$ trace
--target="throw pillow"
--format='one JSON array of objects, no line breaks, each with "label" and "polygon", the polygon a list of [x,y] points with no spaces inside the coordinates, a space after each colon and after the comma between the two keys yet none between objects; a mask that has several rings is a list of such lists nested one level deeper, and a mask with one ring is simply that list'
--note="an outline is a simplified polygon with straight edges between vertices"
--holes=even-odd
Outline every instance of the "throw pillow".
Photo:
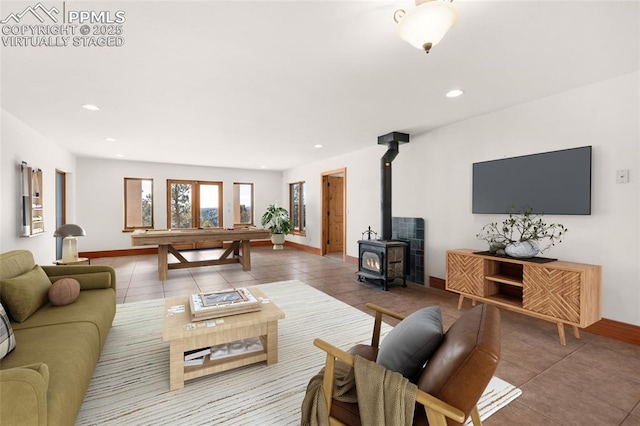
[{"label": "throw pillow", "polygon": [[376,362],[390,370],[398,372],[411,381],[416,374],[426,363],[441,344],[443,337],[443,331],[440,307],[434,306],[419,310],[408,316],[392,329],[382,341]]},{"label": "throw pillow", "polygon": [[17,322],[22,322],[35,312],[48,301],[48,291],[51,286],[51,282],[45,272],[40,266],[37,265],[28,272],[16,277],[0,281],[0,296],[10,316]]},{"label": "throw pillow", "polygon": [[64,278],[56,281],[52,284],[48,292],[49,301],[55,306],[64,306],[73,303],[78,297],[80,293],[80,284],[78,280],[71,278]]},{"label": "throw pillow", "polygon": [[0,303],[0,361],[15,348],[16,342],[9,318],[3,306]]}]

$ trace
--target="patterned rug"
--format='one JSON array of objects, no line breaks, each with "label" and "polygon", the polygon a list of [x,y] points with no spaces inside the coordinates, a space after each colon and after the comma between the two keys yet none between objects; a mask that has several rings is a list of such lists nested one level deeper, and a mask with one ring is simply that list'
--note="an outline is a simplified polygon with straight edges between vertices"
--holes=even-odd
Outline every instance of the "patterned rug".
[{"label": "patterned rug", "polygon": [[[313,345],[313,339],[318,337],[344,349],[356,343],[367,343],[370,339],[373,322],[372,317],[299,281],[292,280],[258,286],[287,316],[279,322],[279,344],[278,363],[268,366],[262,363],[188,381],[184,389],[169,392],[169,346],[161,340],[164,303],[162,299],[118,305],[116,317],[76,422],[78,425],[298,425],[300,420],[300,408],[308,381],[324,366],[324,353]],[[480,410],[483,419],[519,395],[518,390],[507,383],[496,378],[498,385],[484,392],[487,402]],[[391,328],[383,324],[383,334]]]}]

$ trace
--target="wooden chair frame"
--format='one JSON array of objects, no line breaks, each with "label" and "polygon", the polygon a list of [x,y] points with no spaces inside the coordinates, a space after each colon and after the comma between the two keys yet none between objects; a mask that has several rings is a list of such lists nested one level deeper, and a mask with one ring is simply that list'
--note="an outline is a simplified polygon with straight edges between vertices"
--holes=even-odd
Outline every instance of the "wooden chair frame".
[{"label": "wooden chair frame", "polygon": [[[418,389],[415,398],[416,402],[424,406],[427,418],[430,426],[447,426],[447,417],[457,422],[462,423],[466,420],[466,416],[462,411],[427,393]],[[336,358],[353,368],[354,364],[354,356],[337,348],[317,337],[314,341],[314,345],[326,352],[326,359],[325,370],[323,380],[323,391],[327,407],[327,412],[331,413],[332,397]],[[385,315],[402,321],[406,317],[371,303],[367,303],[366,306],[375,311],[374,327],[372,336],[371,347],[379,347],[382,318]],[[475,426],[481,426],[480,416],[476,405],[471,414],[472,421]],[[329,425],[345,425],[329,415]]]}]

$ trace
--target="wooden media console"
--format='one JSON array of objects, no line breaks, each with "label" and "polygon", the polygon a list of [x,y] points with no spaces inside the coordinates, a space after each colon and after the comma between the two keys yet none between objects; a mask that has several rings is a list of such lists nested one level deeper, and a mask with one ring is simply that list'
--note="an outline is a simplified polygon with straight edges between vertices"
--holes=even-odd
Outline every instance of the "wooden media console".
[{"label": "wooden media console", "polygon": [[602,311],[602,266],[560,261],[540,263],[530,259],[519,259],[482,254],[470,249],[447,250],[446,271],[446,289],[460,294],[457,309],[461,309],[465,296],[474,302],[479,301],[496,305],[517,312],[537,318],[556,323],[561,344],[566,347],[564,324],[572,326],[576,338],[580,337],[578,328],[585,328],[601,319]]}]

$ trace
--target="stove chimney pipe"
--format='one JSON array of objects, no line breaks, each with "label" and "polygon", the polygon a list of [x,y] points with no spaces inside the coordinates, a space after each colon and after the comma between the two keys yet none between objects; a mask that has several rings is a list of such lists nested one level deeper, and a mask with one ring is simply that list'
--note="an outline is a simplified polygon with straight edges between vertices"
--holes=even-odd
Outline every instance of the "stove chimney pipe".
[{"label": "stove chimney pipe", "polygon": [[392,232],[392,214],[391,210],[392,204],[392,171],[391,164],[398,154],[398,147],[399,143],[408,143],[410,138],[409,134],[397,132],[393,132],[378,137],[378,145],[387,145],[388,149],[381,159],[381,239],[385,241],[391,240]]}]

